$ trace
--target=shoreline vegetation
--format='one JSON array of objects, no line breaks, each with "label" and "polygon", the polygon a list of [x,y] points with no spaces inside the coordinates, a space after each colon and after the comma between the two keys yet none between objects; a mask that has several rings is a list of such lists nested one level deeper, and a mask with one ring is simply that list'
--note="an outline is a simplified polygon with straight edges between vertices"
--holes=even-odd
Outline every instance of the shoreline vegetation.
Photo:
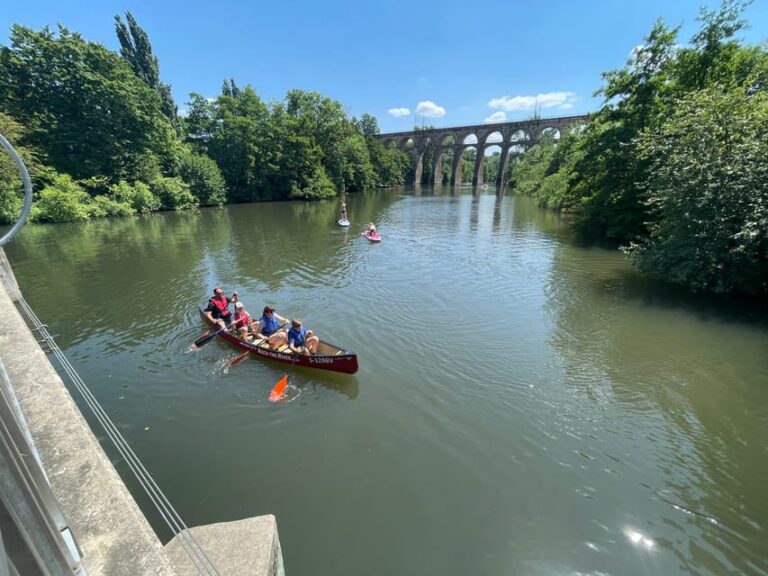
[{"label": "shoreline vegetation", "polygon": [[[233,203],[275,200],[330,198],[380,185],[402,184],[410,164],[407,154],[397,149],[387,149],[374,137],[380,132],[375,116],[348,117],[340,103],[313,91],[290,90],[282,101],[264,103],[251,85],[241,87],[232,79],[223,82],[221,93],[213,100],[191,93],[184,114],[179,114],[169,86],[160,80],[159,65],[147,36],[129,12],[125,21],[116,15],[115,26],[121,48],[118,54],[65,28],[33,30],[17,24],[11,27],[10,46],[0,46],[0,131],[19,150],[34,180],[35,200],[30,218],[33,222],[83,221],[103,216],[126,216],[164,210],[182,210]],[[0,158],[0,224],[15,222],[21,207],[18,176],[12,164]]]},{"label": "shoreline vegetation", "polygon": [[[300,199],[321,200],[370,188],[402,184],[412,168],[408,154],[375,139],[380,127],[371,114],[348,118],[341,104],[314,91],[289,90],[282,101],[264,103],[251,85],[241,87],[232,79],[224,81],[219,95],[211,100],[193,92],[180,115],[168,85],[160,80],[159,65],[147,36],[129,12],[114,19],[121,52],[116,53],[63,27],[35,31],[17,24],[12,27],[9,46],[0,46],[0,132],[18,149],[33,177],[35,193],[31,222],[63,222],[246,202]],[[640,271],[697,292],[768,296],[768,48],[746,45],[735,36],[748,25],[741,17],[750,1],[724,0],[717,11],[702,8],[698,17],[699,29],[686,45],[678,42],[678,30],[659,20],[623,68],[603,73],[602,105],[589,122],[511,157],[507,176],[511,191],[535,197],[542,206],[563,212],[582,237],[617,242]],[[15,222],[22,205],[21,183],[10,160],[0,154],[0,224]],[[498,152],[484,161],[487,174],[495,174],[499,160]],[[469,149],[461,161],[470,166],[477,151]],[[424,182],[430,179],[431,162],[425,160]]]}]

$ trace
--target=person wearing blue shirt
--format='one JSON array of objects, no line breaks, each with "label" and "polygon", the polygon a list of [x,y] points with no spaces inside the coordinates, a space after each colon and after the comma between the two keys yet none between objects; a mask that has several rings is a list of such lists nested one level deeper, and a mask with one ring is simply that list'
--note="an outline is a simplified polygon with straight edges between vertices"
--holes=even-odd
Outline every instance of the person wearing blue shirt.
[{"label": "person wearing blue shirt", "polygon": [[257,338],[266,338],[270,347],[274,349],[278,349],[287,343],[287,336],[285,331],[281,328],[288,323],[288,319],[283,317],[276,313],[274,308],[268,305],[263,309],[263,313],[258,323]]},{"label": "person wearing blue shirt", "polygon": [[300,353],[306,355],[312,355],[316,353],[319,343],[319,338],[313,334],[312,330],[307,330],[302,327],[302,323],[300,319],[294,318],[291,323],[291,327],[288,331],[287,337],[289,346],[292,351],[296,353]]}]

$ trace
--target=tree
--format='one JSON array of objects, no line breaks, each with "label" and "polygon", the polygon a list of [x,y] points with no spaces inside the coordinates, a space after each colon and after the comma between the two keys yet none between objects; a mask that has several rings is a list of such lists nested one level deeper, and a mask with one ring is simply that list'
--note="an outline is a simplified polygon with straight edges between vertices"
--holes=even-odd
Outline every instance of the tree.
[{"label": "tree", "polygon": [[121,55],[130,65],[136,75],[141,79],[160,96],[162,104],[162,110],[173,126],[177,128],[177,108],[173,100],[170,86],[160,82],[158,58],[154,56],[148,36],[140,26],[130,12],[126,11],[127,24],[123,23],[119,15],[115,16],[116,33],[121,47]]},{"label": "tree", "polygon": [[362,135],[367,138],[377,136],[380,132],[376,117],[364,112],[359,119],[353,118],[352,122]]},{"label": "tree", "polygon": [[671,117],[657,130],[649,130],[638,139],[638,148],[651,165],[644,183],[646,203],[652,216],[648,237],[631,245],[628,250],[641,269],[697,291],[768,293],[768,94],[761,92],[747,97],[742,91],[724,91],[719,85],[692,93],[679,103]]},{"label": "tree", "polygon": [[0,110],[9,114],[27,127],[29,144],[40,152],[41,160],[62,173],[69,174],[77,179],[106,175],[114,182],[124,179],[136,180],[138,169],[145,165],[148,156],[154,157],[161,166],[168,166],[172,161],[173,130],[161,110],[160,97],[142,81],[138,79],[124,60],[101,45],[85,41],[80,35],[60,27],[57,35],[48,28],[38,32],[14,24],[11,33],[11,47],[0,47]]},{"label": "tree", "polygon": [[226,184],[220,170],[214,161],[206,156],[192,153],[186,150],[182,150],[179,156],[179,167],[178,172],[183,181],[189,186],[190,191],[201,206],[220,206],[226,202]]},{"label": "tree", "polygon": [[674,54],[677,30],[669,30],[660,19],[655,24],[644,45],[636,50],[625,68],[602,74],[607,84],[597,92],[605,97],[605,104],[591,122],[580,145],[582,150],[575,164],[565,206],[574,216],[574,224],[583,232],[591,235],[628,239],[644,232],[646,217],[637,183],[642,180],[648,167],[638,160],[633,140],[642,130],[657,123],[663,111],[658,99],[660,92],[665,88]]}]

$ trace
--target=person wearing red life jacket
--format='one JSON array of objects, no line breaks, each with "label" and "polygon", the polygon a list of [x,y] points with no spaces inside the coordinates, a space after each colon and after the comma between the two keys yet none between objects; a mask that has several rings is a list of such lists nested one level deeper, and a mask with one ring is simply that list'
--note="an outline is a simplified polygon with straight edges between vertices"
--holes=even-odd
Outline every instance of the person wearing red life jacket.
[{"label": "person wearing red life jacket", "polygon": [[238,292],[234,291],[231,299],[225,296],[222,288],[218,287],[214,289],[214,296],[209,299],[208,305],[205,311],[207,318],[222,328],[225,328],[232,323],[232,316],[229,307],[230,303],[237,303],[238,299]]},{"label": "person wearing red life jacket", "polygon": [[249,314],[246,310],[242,302],[239,301],[235,303],[235,311],[233,316],[234,328],[239,332],[240,336],[243,340],[248,340],[250,330],[251,331],[253,322]]}]

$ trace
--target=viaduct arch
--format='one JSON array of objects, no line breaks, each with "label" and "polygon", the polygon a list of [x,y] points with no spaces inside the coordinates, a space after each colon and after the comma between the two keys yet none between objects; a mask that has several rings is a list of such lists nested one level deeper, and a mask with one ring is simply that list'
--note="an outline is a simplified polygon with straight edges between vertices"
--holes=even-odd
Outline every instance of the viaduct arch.
[{"label": "viaduct arch", "polygon": [[522,121],[429,129],[379,134],[378,139],[386,146],[393,145],[410,154],[412,165],[412,180],[409,184],[420,182],[422,177],[424,154],[430,149],[432,153],[432,184],[442,184],[441,164],[444,153],[449,150],[453,151],[450,181],[451,185],[462,181],[462,166],[461,159],[465,150],[474,147],[477,151],[472,180],[474,185],[483,185],[483,163],[486,149],[493,146],[501,147],[501,159],[496,179],[497,185],[504,185],[510,151],[518,150],[522,151],[538,143],[545,134],[553,134],[556,139],[569,126],[588,123],[590,115],[577,115],[551,118],[540,118]]}]

